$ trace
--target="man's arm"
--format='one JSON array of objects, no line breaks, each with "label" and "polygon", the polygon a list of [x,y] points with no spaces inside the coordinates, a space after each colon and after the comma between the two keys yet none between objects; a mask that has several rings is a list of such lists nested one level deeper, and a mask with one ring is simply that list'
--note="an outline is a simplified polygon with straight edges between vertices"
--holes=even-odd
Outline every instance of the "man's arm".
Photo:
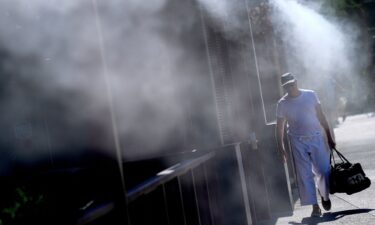
[{"label": "man's arm", "polygon": [[286,152],[284,142],[284,129],[286,121],[284,118],[279,118],[278,116],[277,120],[276,129],[276,136],[278,148],[279,153],[281,154],[284,162],[286,162]]},{"label": "man's arm", "polygon": [[316,107],[317,115],[320,122],[320,123],[325,131],[327,138],[328,143],[330,148],[335,148],[336,146],[336,144],[332,137],[330,129],[326,118],[323,112],[322,108],[320,104],[319,103]]}]

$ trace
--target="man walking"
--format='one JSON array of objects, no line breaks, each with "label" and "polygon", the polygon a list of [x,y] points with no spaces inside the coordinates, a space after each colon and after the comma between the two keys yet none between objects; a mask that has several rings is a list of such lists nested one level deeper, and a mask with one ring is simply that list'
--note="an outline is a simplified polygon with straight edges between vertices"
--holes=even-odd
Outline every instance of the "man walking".
[{"label": "man walking", "polygon": [[312,209],[311,217],[317,217],[321,216],[321,210],[317,201],[316,187],[317,187],[322,201],[323,208],[328,211],[331,207],[331,203],[329,197],[330,156],[330,151],[326,146],[327,141],[330,148],[334,148],[336,145],[331,135],[328,123],[324,114],[319,100],[315,92],[311,90],[298,89],[297,81],[291,73],[287,73],[281,76],[281,82],[282,86],[287,93],[278,101],[277,108],[277,119],[276,134],[279,151],[286,163],[286,152],[284,142],[284,128],[287,123],[287,131],[291,146],[295,162],[299,192],[301,201],[301,205],[312,205]]}]

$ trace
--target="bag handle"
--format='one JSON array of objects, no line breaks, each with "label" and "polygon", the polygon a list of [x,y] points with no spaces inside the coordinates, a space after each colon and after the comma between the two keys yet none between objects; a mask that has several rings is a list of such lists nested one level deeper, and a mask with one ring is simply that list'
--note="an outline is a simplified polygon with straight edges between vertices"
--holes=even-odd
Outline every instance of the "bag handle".
[{"label": "bag handle", "polygon": [[339,152],[336,148],[332,148],[331,151],[330,157],[331,165],[335,166],[333,165],[335,165],[335,160],[334,153],[335,151],[337,155],[338,155],[342,162],[350,163],[349,160],[346,159],[343,154]]}]

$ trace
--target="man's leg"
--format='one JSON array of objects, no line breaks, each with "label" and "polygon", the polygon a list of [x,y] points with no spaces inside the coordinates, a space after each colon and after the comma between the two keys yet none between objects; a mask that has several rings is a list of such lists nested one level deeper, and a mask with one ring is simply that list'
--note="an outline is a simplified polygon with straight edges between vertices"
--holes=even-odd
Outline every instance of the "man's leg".
[{"label": "man's leg", "polygon": [[317,202],[316,189],[314,179],[314,175],[312,171],[312,164],[310,155],[309,151],[309,147],[308,143],[297,137],[290,137],[291,144],[293,155],[295,160],[295,164],[297,176],[298,187],[301,201],[301,205],[312,205],[312,210],[311,217],[321,217],[321,210]]},{"label": "man's leg", "polygon": [[[322,137],[318,137],[314,140],[311,152],[311,158],[313,165],[313,172],[315,175],[316,184],[323,201],[329,201],[329,189],[330,167],[330,155],[329,151],[326,146],[325,139]],[[329,210],[330,206],[328,208],[326,207],[323,202],[324,209]]]},{"label": "man's leg", "polygon": [[316,190],[315,185],[314,179],[314,175],[312,171],[312,165],[309,153],[308,152],[308,145],[302,141],[297,137],[290,137],[291,145],[295,163],[297,178],[299,192],[301,201],[301,205],[312,205],[317,204]]}]

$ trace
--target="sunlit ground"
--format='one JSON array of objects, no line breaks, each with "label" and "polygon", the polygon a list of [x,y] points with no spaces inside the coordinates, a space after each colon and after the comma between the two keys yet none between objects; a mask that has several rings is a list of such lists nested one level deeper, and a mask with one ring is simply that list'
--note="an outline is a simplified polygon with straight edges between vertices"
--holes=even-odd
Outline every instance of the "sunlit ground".
[{"label": "sunlit ground", "polygon": [[339,126],[335,130],[336,140],[338,145],[338,149],[342,151],[349,160],[355,162],[360,162],[366,170],[371,179],[375,178],[375,162],[374,164],[375,156],[375,113],[365,113],[367,114],[362,114],[348,117],[345,122],[341,122]]},{"label": "sunlit ground", "polygon": [[374,224],[375,218],[375,141],[375,114],[369,113],[357,115],[349,116],[343,123],[340,117],[340,124],[335,128],[335,132],[338,150],[341,151],[348,160],[353,163],[361,163],[366,175],[372,180],[372,185],[366,190],[350,195],[338,193],[331,195],[332,204],[332,208],[330,212],[323,211],[324,215],[319,218],[310,218],[311,206],[300,206],[299,200],[295,204],[294,212],[292,216],[276,218],[270,221],[265,221],[260,225],[287,225],[291,224],[298,225],[306,224],[313,225],[319,224],[342,225],[352,225],[361,224],[370,225]]}]

